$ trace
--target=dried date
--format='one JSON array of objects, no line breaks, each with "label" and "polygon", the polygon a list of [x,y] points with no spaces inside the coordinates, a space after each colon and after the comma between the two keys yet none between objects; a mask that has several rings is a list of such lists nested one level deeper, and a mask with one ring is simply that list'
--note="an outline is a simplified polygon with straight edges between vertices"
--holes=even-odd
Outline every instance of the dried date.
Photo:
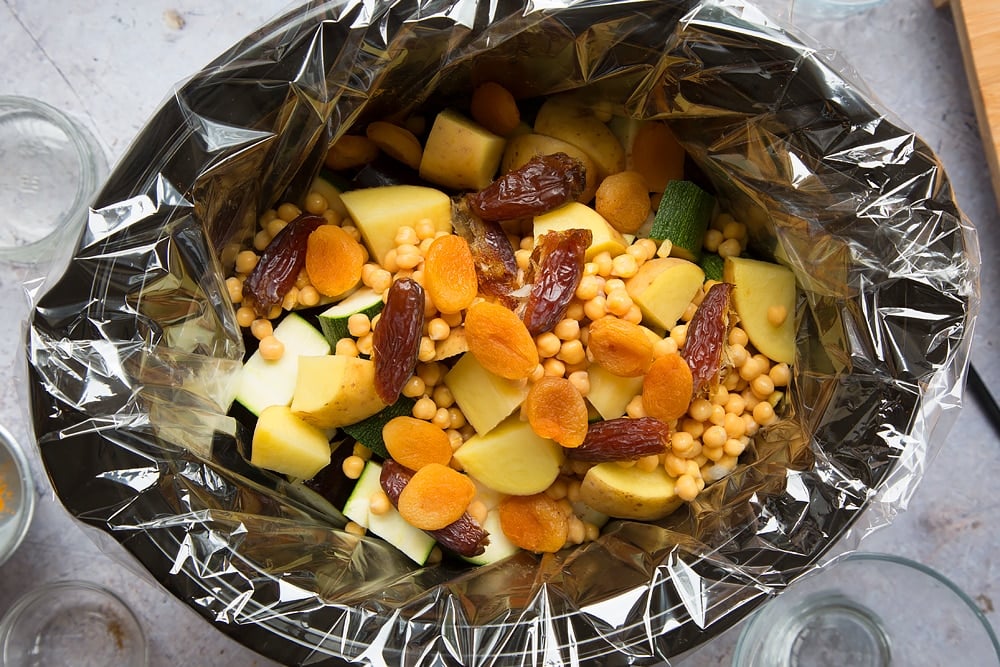
[{"label": "dried date", "polygon": [[723,364],[723,356],[730,327],[730,309],[732,285],[728,283],[717,283],[710,288],[688,325],[685,345],[681,354],[692,370],[693,386],[693,394],[696,395],[710,389],[718,383]]},{"label": "dried date", "polygon": [[583,275],[586,251],[593,239],[593,233],[587,229],[572,229],[563,231],[545,233],[539,240],[532,254],[530,273],[525,279],[533,283],[526,304],[523,319],[531,335],[536,336],[552,329],[563,318]]},{"label": "dried date", "polygon": [[420,284],[408,277],[395,281],[388,291],[383,309],[373,332],[373,359],[375,366],[375,389],[380,399],[388,405],[395,403],[405,383],[412,375],[417,364],[424,320],[425,292]]},{"label": "dried date", "polygon": [[322,217],[303,213],[283,228],[271,241],[261,255],[256,265],[243,285],[243,296],[252,301],[255,314],[265,318],[273,306],[282,303],[284,297],[291,288],[304,265],[308,238],[313,231],[327,221]]},{"label": "dried date", "polygon": [[[426,531],[443,547],[454,553],[464,557],[471,557],[481,555],[489,543],[489,534],[466,512],[457,520],[438,530]],[[403,489],[415,473],[392,459],[388,459],[383,462],[380,478],[380,485],[393,505],[396,506]]]},{"label": "dried date", "polygon": [[472,211],[482,219],[488,221],[513,220],[541,215],[577,198],[586,188],[586,171],[582,162],[563,153],[533,156],[527,163],[495,180],[486,188],[469,196],[469,204]]},{"label": "dried date", "polygon": [[455,231],[467,241],[473,255],[479,288],[482,292],[498,298],[508,307],[513,308],[517,302],[510,295],[516,288],[517,265],[514,253],[514,249],[505,233],[498,223],[481,219],[470,208],[466,197],[462,197],[453,202],[452,219]]},{"label": "dried date", "polygon": [[595,463],[634,460],[650,455],[663,453],[667,448],[670,437],[669,424],[650,417],[635,418],[622,417],[617,419],[595,422],[590,425],[584,442],[578,447],[565,450],[566,458]]}]

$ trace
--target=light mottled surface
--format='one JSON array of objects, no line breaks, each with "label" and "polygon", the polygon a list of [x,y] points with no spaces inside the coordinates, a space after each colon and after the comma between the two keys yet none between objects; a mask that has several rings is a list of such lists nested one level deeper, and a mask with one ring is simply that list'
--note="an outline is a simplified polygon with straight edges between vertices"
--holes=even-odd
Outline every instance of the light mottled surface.
[{"label": "light mottled surface", "polygon": [[[68,111],[95,134],[112,163],[176,84],[238,39],[287,6],[283,0],[199,2],[92,0],[84,5],[70,0],[6,0],[0,7],[0,43],[5,44],[5,66],[0,73],[0,92],[35,97]],[[865,13],[838,20],[818,19],[798,10],[792,18],[823,43],[840,51],[898,119],[921,135],[942,158],[964,211],[980,230],[983,257],[983,303],[974,346],[974,362],[988,384],[1000,388],[1000,365],[997,360],[1000,224],[949,11],[933,9],[931,0],[891,0]],[[994,625],[1000,618],[996,610],[1000,595],[995,523],[998,501],[993,470],[1000,468],[1000,442],[979,408],[971,402],[944,443],[904,513],[861,542],[865,550],[898,553],[939,569],[976,599]],[[102,583],[123,596],[137,612],[150,640],[152,665],[273,665],[228,639],[177,600],[115,558],[116,549],[100,549],[53,499],[36,460],[35,475],[41,489],[36,519],[21,550],[0,570],[0,611],[37,583],[68,578],[83,578]],[[10,367],[26,306],[20,288],[25,272],[0,266],[0,330],[9,344],[0,350],[0,368],[17,375]],[[0,420],[22,440],[26,440],[22,391],[9,381],[0,383]],[[685,659],[684,666],[726,664],[730,658],[738,628]],[[786,0],[766,0],[766,5],[787,16]]]}]

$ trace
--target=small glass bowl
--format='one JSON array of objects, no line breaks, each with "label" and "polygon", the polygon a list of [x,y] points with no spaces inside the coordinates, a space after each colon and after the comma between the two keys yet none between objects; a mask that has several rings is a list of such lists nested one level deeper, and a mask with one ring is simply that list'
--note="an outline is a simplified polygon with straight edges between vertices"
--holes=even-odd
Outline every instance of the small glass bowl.
[{"label": "small glass bowl", "polygon": [[148,658],[146,638],[136,617],[124,602],[114,594],[92,583],[80,581],[62,581],[48,584],[30,591],[15,603],[0,622],[0,663],[6,667],[47,667],[57,665],[65,667],[145,667]]},{"label": "small glass bowl", "polygon": [[760,609],[743,629],[734,653],[733,667],[813,667],[840,666],[862,667],[968,665],[1000,665],[1000,643],[984,614],[966,594],[938,572],[908,559],[884,554],[854,553],[796,582]]},{"label": "small glass bowl", "polygon": [[34,99],[15,96],[0,96],[0,161],[4,166],[0,171],[0,209],[5,212],[0,218],[0,259],[22,264],[29,264],[48,260],[53,251],[61,249],[82,226],[89,201],[107,174],[107,162],[97,142],[87,130],[59,110]]},{"label": "small glass bowl", "polygon": [[8,431],[0,425],[0,566],[10,557],[22,542],[30,526],[35,506],[35,489],[27,456],[18,443]]}]

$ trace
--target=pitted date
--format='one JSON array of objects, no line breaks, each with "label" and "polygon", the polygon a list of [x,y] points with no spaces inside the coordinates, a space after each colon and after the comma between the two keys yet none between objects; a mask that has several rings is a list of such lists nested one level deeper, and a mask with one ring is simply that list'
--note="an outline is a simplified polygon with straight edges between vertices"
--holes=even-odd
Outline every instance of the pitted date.
[{"label": "pitted date", "polygon": [[543,235],[532,253],[530,275],[526,278],[532,285],[526,304],[523,320],[531,335],[535,336],[550,330],[563,319],[583,275],[586,251],[593,239],[593,233],[587,229],[572,229],[564,231],[550,232]]},{"label": "pitted date", "polygon": [[471,210],[467,196],[453,201],[452,212],[452,219],[456,232],[468,242],[474,260],[479,288],[485,293],[498,298],[508,307],[513,309],[517,302],[510,295],[516,288],[517,265],[513,248],[506,234],[497,222],[483,220]]},{"label": "pitted date", "polygon": [[650,417],[635,418],[622,417],[617,419],[596,422],[590,425],[584,442],[578,447],[565,449],[566,458],[594,463],[635,460],[650,455],[663,453],[667,448],[670,437],[669,424]]},{"label": "pitted date", "polygon": [[304,265],[308,238],[315,229],[326,222],[323,217],[303,213],[283,228],[266,247],[253,270],[245,282],[243,288],[243,296],[252,301],[255,313],[261,317],[266,317],[272,307],[281,303],[284,297],[291,288]]},{"label": "pitted date", "polygon": [[[440,529],[426,532],[445,548],[454,553],[464,557],[471,557],[481,555],[489,543],[489,534],[466,512],[459,519]],[[403,489],[413,476],[414,472],[391,459],[387,459],[383,464],[380,476],[380,484],[393,506],[397,505],[399,497]]]},{"label": "pitted date", "polygon": [[702,301],[688,325],[686,339],[682,355],[692,369],[694,396],[707,390],[718,382],[723,363],[723,356],[729,332],[731,294],[733,286],[728,283],[718,283],[712,286]]},{"label": "pitted date", "polygon": [[422,285],[409,278],[403,278],[393,283],[389,290],[378,322],[374,329],[372,341],[375,370],[375,390],[380,399],[389,406],[395,403],[405,383],[412,375],[417,364],[424,320],[425,294]]},{"label": "pitted date", "polygon": [[495,180],[486,188],[469,196],[470,209],[483,220],[492,221],[513,220],[541,215],[577,198],[584,191],[586,184],[586,171],[582,162],[563,153],[533,156],[527,163]]}]

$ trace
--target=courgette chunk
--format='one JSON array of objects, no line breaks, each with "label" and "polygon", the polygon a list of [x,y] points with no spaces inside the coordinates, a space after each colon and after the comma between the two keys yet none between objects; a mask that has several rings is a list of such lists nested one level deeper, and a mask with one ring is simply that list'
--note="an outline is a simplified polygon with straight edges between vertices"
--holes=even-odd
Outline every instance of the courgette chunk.
[{"label": "courgette chunk", "polygon": [[649,237],[657,241],[669,240],[673,243],[670,255],[698,263],[702,254],[702,242],[715,208],[715,198],[691,181],[674,180],[668,184],[660,202]]}]

